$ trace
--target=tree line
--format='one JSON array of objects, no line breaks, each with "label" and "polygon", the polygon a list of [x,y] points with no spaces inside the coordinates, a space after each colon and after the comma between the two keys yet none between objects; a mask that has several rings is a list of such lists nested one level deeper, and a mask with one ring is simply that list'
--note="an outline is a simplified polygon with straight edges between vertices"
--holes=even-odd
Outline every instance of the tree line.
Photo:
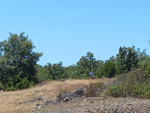
[{"label": "tree line", "polygon": [[141,67],[142,65],[149,57],[146,53],[146,51],[140,52],[140,49],[136,49],[133,45],[132,47],[120,47],[119,50],[118,54],[114,57],[115,56],[110,57],[109,59],[105,61],[101,60],[96,60],[96,58],[94,58],[94,54],[90,52],[87,52],[85,56],[82,56],[76,64],[77,65],[72,65],[67,67],[63,67],[63,63],[61,62],[54,64],[49,63],[46,65],[42,67],[43,66],[38,66],[38,71],[37,75],[40,80],[55,79],[53,80],[60,79],[65,79],[69,78],[82,79],[89,78],[89,72],[93,71],[92,72],[96,75],[96,78],[100,78],[105,77],[110,78],[120,74],[126,73],[137,68]]},{"label": "tree line", "polygon": [[96,76],[96,78],[100,78],[105,77],[109,78],[121,74],[126,73],[137,68],[142,67],[149,68],[149,62],[150,58],[149,55],[147,55],[145,50],[141,52],[140,53],[140,49],[136,49],[134,46],[130,47],[120,47],[117,55],[115,56],[110,57],[109,59],[105,61],[101,60],[97,60],[92,52],[87,52],[85,56],[82,56],[79,60],[75,65],[67,66],[68,67],[63,66],[63,62],[60,62],[55,64],[47,63],[47,65],[43,66],[37,64],[37,62],[42,55],[42,53],[34,52],[34,50],[32,50],[36,47],[33,45],[32,41],[28,39],[28,36],[25,36],[24,33],[20,33],[19,35],[15,34],[10,34],[10,37],[6,40],[0,42],[0,89],[7,90],[12,90],[23,89],[42,81],[48,80],[67,79],[86,79],[90,77],[89,72],[93,72]]}]

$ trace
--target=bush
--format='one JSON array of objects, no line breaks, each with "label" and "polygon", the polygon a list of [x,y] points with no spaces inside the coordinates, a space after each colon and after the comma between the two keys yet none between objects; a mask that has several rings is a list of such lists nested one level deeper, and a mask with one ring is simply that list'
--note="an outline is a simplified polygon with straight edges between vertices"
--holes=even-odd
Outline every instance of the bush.
[{"label": "bush", "polygon": [[101,93],[103,89],[104,83],[100,82],[96,82],[98,83],[90,83],[90,84],[85,86],[85,88],[86,90],[84,95],[87,97],[95,97],[100,96],[100,92]]},{"label": "bush", "polygon": [[7,86],[6,91],[13,91],[18,90],[13,86],[9,87],[8,88]]},{"label": "bush", "polygon": [[109,87],[106,92],[107,95],[115,97],[126,97],[130,96],[131,97],[146,98],[150,98],[150,85],[146,83],[136,83],[132,85],[124,85],[126,84],[122,85],[123,84],[118,85],[114,85]]},{"label": "bush", "polygon": [[21,89],[25,89],[29,87],[30,86],[34,85],[35,83],[33,81],[29,81],[26,77],[22,79],[20,78],[16,78],[18,77],[14,78],[17,82],[16,84],[14,81],[9,81],[4,88],[4,90],[9,91],[13,91]]},{"label": "bush", "polygon": [[121,96],[121,92],[119,88],[119,85],[115,85],[111,86],[107,89],[106,94],[114,97],[120,97]]},{"label": "bush", "polygon": [[23,78],[20,83],[17,83],[16,86],[17,89],[23,89],[27,88],[32,85],[34,85],[34,82],[28,81],[27,78]]},{"label": "bush", "polygon": [[129,97],[127,96],[142,98],[150,98],[150,79],[147,78],[147,76],[144,71],[146,71],[142,68],[140,68],[126,74],[119,76],[118,77],[117,83],[116,81],[115,84],[108,87],[107,91],[105,93],[110,96],[117,97]]}]

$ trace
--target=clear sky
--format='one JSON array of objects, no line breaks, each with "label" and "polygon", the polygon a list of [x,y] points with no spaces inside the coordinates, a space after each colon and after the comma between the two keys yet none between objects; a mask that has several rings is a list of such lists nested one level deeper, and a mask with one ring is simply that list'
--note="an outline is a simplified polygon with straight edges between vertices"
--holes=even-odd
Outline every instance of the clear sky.
[{"label": "clear sky", "polygon": [[150,46],[148,42],[150,39],[150,0],[0,0],[0,41],[6,40],[9,36],[9,32],[16,33],[25,32],[26,35],[29,35],[29,40],[30,38],[36,47],[35,51],[39,52],[43,52],[43,56],[40,59],[39,64],[44,65],[48,63],[57,63],[62,60],[64,66],[68,66],[76,63],[83,56],[89,51],[93,52],[96,59],[101,60],[106,60],[113,55],[116,55],[120,46],[130,46],[135,45],[136,48],[147,49],[147,53],[150,54]]}]

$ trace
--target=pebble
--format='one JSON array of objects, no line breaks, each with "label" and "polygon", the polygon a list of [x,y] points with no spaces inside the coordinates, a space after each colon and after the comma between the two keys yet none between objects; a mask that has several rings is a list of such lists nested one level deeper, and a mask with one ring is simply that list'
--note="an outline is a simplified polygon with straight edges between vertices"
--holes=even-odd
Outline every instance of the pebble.
[{"label": "pebble", "polygon": [[[88,100],[90,101],[94,101],[94,103],[93,104],[89,103],[88,105],[86,104],[81,104],[81,105],[68,108],[65,109],[60,111],[59,110],[46,112],[47,113],[66,113],[66,111],[69,111],[69,113],[150,113],[150,100],[146,99],[148,100],[135,99],[131,99],[123,98],[115,99],[115,97],[113,101],[112,99],[111,101],[108,99],[107,99],[103,101],[99,101],[99,102],[97,105],[96,102],[92,99],[85,99],[83,102],[87,103]],[[43,113],[45,113],[44,111]]]}]

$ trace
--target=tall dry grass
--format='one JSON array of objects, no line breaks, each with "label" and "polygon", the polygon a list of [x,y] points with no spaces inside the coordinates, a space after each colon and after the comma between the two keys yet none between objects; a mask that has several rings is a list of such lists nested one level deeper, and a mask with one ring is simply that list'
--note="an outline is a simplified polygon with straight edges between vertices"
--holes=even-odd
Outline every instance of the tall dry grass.
[{"label": "tall dry grass", "polygon": [[67,91],[71,92],[77,89],[89,84],[89,83],[102,82],[108,82],[111,80],[109,79],[103,78],[101,79],[96,79],[82,80],[84,79],[79,80],[75,80],[55,81],[50,81],[44,82],[41,84],[35,86],[28,89],[17,91],[12,91],[8,92],[0,91],[0,113],[19,113],[28,112],[32,109],[35,104],[36,103],[29,103],[29,102],[25,104],[19,104],[20,102],[24,102],[29,100],[33,98],[34,97],[41,97],[45,100],[55,99],[60,92],[67,89]]}]

